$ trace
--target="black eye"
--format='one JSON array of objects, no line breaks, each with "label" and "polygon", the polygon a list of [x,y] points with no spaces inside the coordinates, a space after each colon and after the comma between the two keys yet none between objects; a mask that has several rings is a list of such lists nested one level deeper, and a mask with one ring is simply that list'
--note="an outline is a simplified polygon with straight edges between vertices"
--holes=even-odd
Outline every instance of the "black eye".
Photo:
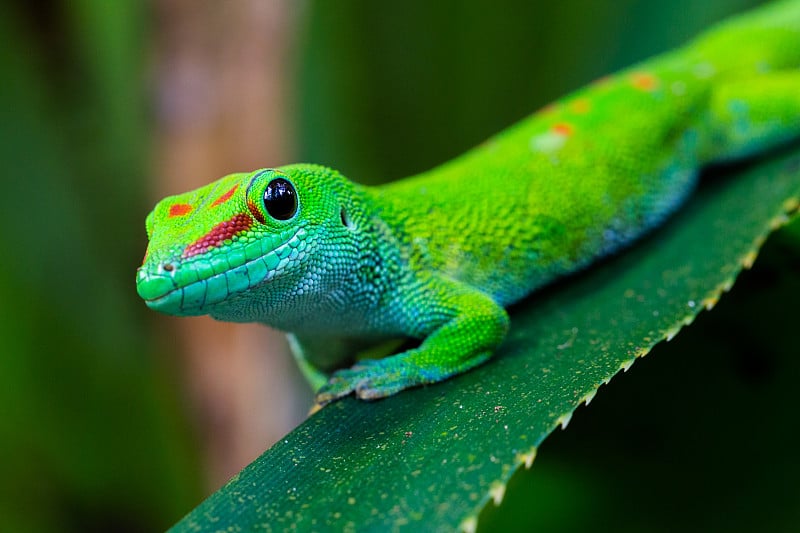
[{"label": "black eye", "polygon": [[288,181],[282,178],[276,178],[269,183],[264,193],[264,205],[266,210],[270,216],[278,220],[286,220],[292,218],[297,210],[297,197],[296,192],[292,184]]}]

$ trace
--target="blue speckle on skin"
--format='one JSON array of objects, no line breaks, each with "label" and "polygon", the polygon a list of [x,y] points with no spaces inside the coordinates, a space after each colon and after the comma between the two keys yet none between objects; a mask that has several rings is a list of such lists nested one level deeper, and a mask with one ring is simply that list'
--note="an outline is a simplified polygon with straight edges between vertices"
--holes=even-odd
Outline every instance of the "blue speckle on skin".
[{"label": "blue speckle on skin", "polygon": [[699,131],[695,128],[688,128],[684,133],[681,139],[681,146],[680,148],[683,153],[695,153],[699,145],[700,140]]},{"label": "blue speckle on skin", "polygon": [[737,135],[744,135],[752,129],[752,124],[749,115],[749,105],[745,101],[737,99],[728,101],[728,108],[733,116],[733,127]]},{"label": "blue speckle on skin", "polygon": [[614,245],[622,241],[621,237],[617,231],[613,229],[606,229],[603,233],[603,238],[605,242],[609,245]]},{"label": "blue speckle on skin", "polygon": [[748,113],[749,109],[747,102],[739,99],[733,99],[728,102],[728,106],[730,111],[734,114],[744,114]]},{"label": "blue speckle on skin", "polygon": [[762,73],[766,73],[771,71],[772,69],[771,65],[766,61],[760,61],[756,63],[756,68],[757,72]]}]

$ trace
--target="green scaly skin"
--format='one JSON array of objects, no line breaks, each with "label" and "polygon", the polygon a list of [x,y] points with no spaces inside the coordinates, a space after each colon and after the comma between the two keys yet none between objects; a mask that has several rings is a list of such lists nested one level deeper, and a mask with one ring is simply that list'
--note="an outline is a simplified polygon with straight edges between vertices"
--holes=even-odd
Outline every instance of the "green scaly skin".
[{"label": "green scaly skin", "polygon": [[[716,26],[692,43],[593,84],[536,113],[460,157],[424,173],[382,187],[359,186],[328,167],[303,164],[230,175],[197,190],[163,199],[147,218],[149,249],[137,276],[137,290],[151,308],[173,315],[208,315],[224,321],[263,323],[297,335],[296,353],[322,404],[353,392],[362,399],[380,398],[410,387],[437,382],[487,361],[506,335],[509,319],[503,308],[559,276],[579,269],[627,244],[660,223],[691,193],[699,169],[707,163],[754,155],[800,135],[800,1],[782,1]],[[419,346],[381,359],[353,362],[354,355],[368,343],[395,337],[418,339]],[[269,183],[283,177],[298,206],[273,218],[264,195]]]}]

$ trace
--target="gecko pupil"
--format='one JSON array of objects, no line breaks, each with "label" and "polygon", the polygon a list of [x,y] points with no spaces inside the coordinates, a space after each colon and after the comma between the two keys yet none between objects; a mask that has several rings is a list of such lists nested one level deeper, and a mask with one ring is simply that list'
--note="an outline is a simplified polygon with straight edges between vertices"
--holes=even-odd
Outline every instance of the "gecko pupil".
[{"label": "gecko pupil", "polygon": [[297,210],[297,197],[296,192],[292,184],[288,181],[282,178],[276,178],[269,183],[264,193],[264,205],[267,212],[272,218],[279,220],[287,220],[294,216]]}]

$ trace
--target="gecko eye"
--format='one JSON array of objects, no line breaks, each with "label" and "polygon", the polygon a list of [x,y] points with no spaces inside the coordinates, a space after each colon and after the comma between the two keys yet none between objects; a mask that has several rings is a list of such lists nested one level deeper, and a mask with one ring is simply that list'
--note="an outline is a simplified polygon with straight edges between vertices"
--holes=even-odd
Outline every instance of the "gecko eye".
[{"label": "gecko eye", "polygon": [[296,192],[292,184],[284,178],[277,178],[269,182],[264,193],[263,201],[267,213],[272,217],[278,220],[286,220],[292,218],[297,210],[297,197]]}]

